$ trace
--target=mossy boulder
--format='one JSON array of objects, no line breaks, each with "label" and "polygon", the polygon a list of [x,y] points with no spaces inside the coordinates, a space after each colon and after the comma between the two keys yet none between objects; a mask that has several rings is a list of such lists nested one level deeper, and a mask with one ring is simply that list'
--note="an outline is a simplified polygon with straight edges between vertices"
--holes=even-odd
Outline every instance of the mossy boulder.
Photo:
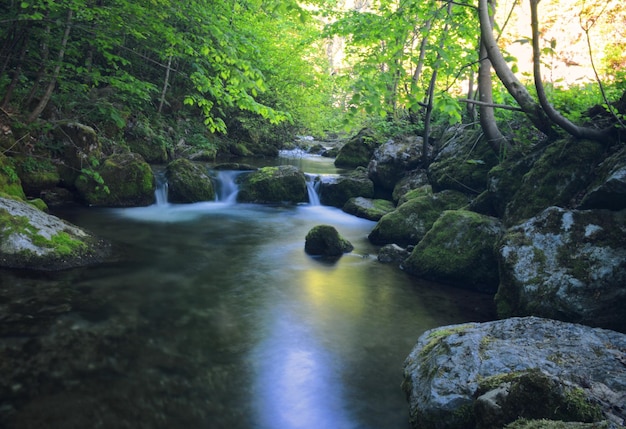
[{"label": "mossy boulder", "polygon": [[552,206],[524,223],[508,229],[499,245],[498,254],[501,284],[495,298],[499,317],[532,315],[586,324],[626,332],[626,240],[626,211],[617,212],[596,210],[585,211],[567,210]]},{"label": "mossy boulder", "polygon": [[504,319],[492,322],[445,326],[428,331],[422,335],[404,363],[404,381],[402,386],[407,396],[411,425],[416,429],[462,429],[473,428],[490,429],[501,428],[521,417],[529,419],[547,419],[592,422],[604,421],[623,422],[626,417],[626,369],[623,352],[626,348],[626,335],[617,332],[575,324],[533,317]]},{"label": "mossy boulder", "polygon": [[86,125],[74,122],[61,125],[53,131],[53,137],[63,148],[63,164],[59,166],[59,173],[62,180],[66,186],[72,186],[84,168],[91,168],[96,164],[104,157],[101,144],[94,129]]},{"label": "mossy boulder", "polygon": [[380,144],[380,143],[375,133],[369,129],[363,129],[356,135],[346,142],[339,150],[335,159],[334,163],[336,167],[345,168],[367,167],[373,155],[375,150]]},{"label": "mossy boulder", "polygon": [[61,179],[57,167],[49,159],[45,159],[22,156],[15,157],[16,170],[20,178],[22,186],[26,195],[30,197],[39,197],[42,191],[55,188],[59,183]]},{"label": "mossy boulder", "polygon": [[395,206],[391,201],[380,199],[373,199],[361,197],[357,197],[349,199],[343,207],[343,211],[349,214],[362,218],[374,221],[378,221],[382,216],[395,210]]},{"label": "mossy boulder", "polygon": [[426,170],[420,169],[409,172],[398,181],[394,187],[392,194],[393,202],[400,206],[400,199],[406,194],[412,190],[426,186],[430,186],[430,184]]},{"label": "mossy boulder", "polygon": [[58,270],[88,265],[101,261],[110,255],[110,245],[87,232],[56,217],[45,213],[33,205],[15,200],[0,197],[0,266],[4,267],[34,270]]},{"label": "mossy boulder", "polygon": [[461,192],[477,194],[486,189],[488,174],[491,168],[498,164],[498,158],[491,148],[487,145],[486,141],[479,130],[473,130],[460,125],[449,128],[440,138],[433,162],[429,165],[428,172],[431,184],[435,192],[448,189],[456,190]]},{"label": "mossy boulder", "polygon": [[597,177],[586,192],[578,208],[583,209],[598,209],[621,210],[626,209],[626,148],[622,148],[620,151],[608,158],[601,164],[596,173]]},{"label": "mossy boulder", "polygon": [[412,199],[401,205],[392,212],[382,217],[369,235],[369,239],[373,244],[382,245],[394,243],[403,246],[417,244],[431,228],[434,223],[445,210],[453,210],[462,208],[468,204],[468,200],[465,195],[456,191],[449,190],[431,195],[426,195]]},{"label": "mossy boulder", "polygon": [[24,200],[26,197],[19,177],[17,173],[12,159],[5,156],[4,154],[0,152],[0,194]]},{"label": "mossy boulder", "polygon": [[604,154],[605,148],[601,143],[588,140],[563,139],[548,145],[541,156],[524,176],[517,191],[506,208],[505,215],[505,221],[509,226],[537,215],[549,206],[570,207],[574,199],[589,186],[592,180],[594,171]]},{"label": "mossy boulder", "polygon": [[151,168],[139,154],[129,153],[112,154],[90,174],[84,173],[79,176],[75,184],[81,198],[88,204],[94,206],[125,207],[151,205],[155,200],[156,179]]},{"label": "mossy boulder", "polygon": [[323,177],[320,186],[320,200],[322,204],[342,208],[349,199],[357,197],[374,198],[374,184],[369,178],[366,169],[360,167],[347,174],[336,177]]},{"label": "mossy boulder", "polygon": [[174,203],[189,203],[205,201],[211,201],[215,199],[215,192],[212,180],[206,172],[206,168],[192,162],[186,159],[181,158],[169,163],[166,169],[165,176],[168,182],[168,201]]},{"label": "mossy boulder", "polygon": [[295,166],[284,165],[276,167],[264,167],[250,173],[241,176],[240,189],[236,200],[240,202],[259,203],[282,203],[286,202],[293,203],[308,202],[308,196],[305,174]]},{"label": "mossy boulder", "polygon": [[368,172],[369,176],[377,187],[387,191],[392,191],[399,180],[409,171],[413,170],[418,167],[422,160],[422,137],[412,135],[389,140],[376,148],[368,165]]},{"label": "mossy boulder", "polygon": [[331,225],[317,225],[308,232],[305,239],[305,252],[311,255],[314,255],[328,257],[338,257],[353,250],[353,246],[350,242],[340,235],[338,231]]},{"label": "mossy boulder", "polygon": [[410,256],[402,265],[405,271],[419,277],[451,285],[488,293],[495,293],[499,284],[498,267],[495,249],[496,244],[505,230],[498,219],[465,210],[454,210],[444,211],[423,238],[415,247]]},{"label": "mossy boulder", "polygon": [[409,190],[400,197],[397,202],[397,206],[401,205],[412,199],[427,196],[433,196],[433,191],[431,185],[426,184],[420,187]]}]

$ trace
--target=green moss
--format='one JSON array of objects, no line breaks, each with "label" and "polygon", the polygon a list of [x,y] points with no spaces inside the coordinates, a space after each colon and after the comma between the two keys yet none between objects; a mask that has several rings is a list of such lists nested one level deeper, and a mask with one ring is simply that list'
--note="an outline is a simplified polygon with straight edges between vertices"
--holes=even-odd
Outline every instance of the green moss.
[{"label": "green moss", "polygon": [[460,334],[475,326],[472,324],[465,324],[444,328],[440,328],[433,331],[427,336],[428,343],[421,349],[419,354],[420,358],[422,358],[430,354],[433,350],[436,347],[440,344],[442,340],[454,334]]},{"label": "green moss", "polygon": [[593,423],[567,422],[544,419],[528,420],[530,419],[519,419],[505,426],[506,429],[608,429],[611,427],[608,421],[605,421]]},{"label": "green moss", "polygon": [[28,200],[27,202],[42,211],[47,213],[48,211],[48,207],[46,203],[41,199],[39,198],[35,198],[37,199]]},{"label": "green moss", "polygon": [[32,235],[32,240],[34,244],[40,247],[46,247],[54,250],[55,253],[61,256],[76,254],[87,249],[87,247],[85,243],[79,240],[72,238],[71,235],[62,231],[48,239],[38,234]]}]

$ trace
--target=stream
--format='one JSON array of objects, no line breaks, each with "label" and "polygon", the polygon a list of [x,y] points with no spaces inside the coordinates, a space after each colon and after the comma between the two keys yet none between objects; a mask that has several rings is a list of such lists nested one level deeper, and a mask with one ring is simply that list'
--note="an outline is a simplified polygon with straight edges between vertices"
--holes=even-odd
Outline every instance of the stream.
[{"label": "stream", "polygon": [[[35,274],[12,271],[0,271],[2,325],[0,355],[0,427],[15,428],[356,429],[408,429],[408,408],[401,386],[403,361],[423,331],[440,325],[493,319],[492,297],[419,280],[376,260],[377,248],[366,239],[374,223],[319,204],[312,196],[312,203],[289,206],[236,204],[235,172],[214,173],[220,185],[218,201],[181,205],[168,204],[165,187],[160,186],[157,205],[123,209],[67,208],[55,214],[116,243],[125,256],[118,262],[58,273]],[[304,253],[304,236],[316,224],[331,224],[356,247],[333,263]],[[276,162],[295,164],[309,174],[338,174],[329,158],[286,156]]]}]

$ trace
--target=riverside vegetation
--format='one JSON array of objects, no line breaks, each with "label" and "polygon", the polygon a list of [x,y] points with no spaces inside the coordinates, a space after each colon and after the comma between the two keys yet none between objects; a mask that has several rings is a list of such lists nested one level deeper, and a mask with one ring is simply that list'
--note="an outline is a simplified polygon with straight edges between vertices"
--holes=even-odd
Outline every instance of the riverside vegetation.
[{"label": "riverside vegetation", "polygon": [[[233,2],[233,8],[219,2],[192,1],[185,7],[163,1],[159,13],[146,2],[121,2],[92,5],[75,0],[56,5],[45,2],[13,2],[0,8],[7,24],[1,32],[0,117],[0,266],[11,269],[56,270],[95,264],[119,257],[119,249],[46,212],[51,208],[77,203],[100,207],[133,207],[154,204],[156,184],[155,165],[163,165],[177,204],[214,199],[214,180],[205,167],[223,168],[246,157],[275,157],[282,148],[321,151],[347,172],[338,178],[318,177],[321,203],[377,222],[367,238],[380,247],[379,259],[418,277],[494,295],[499,321],[439,328],[423,334],[405,364],[405,389],[414,428],[449,428],[546,427],[564,419],[603,428],[626,425],[626,190],[626,94],[623,46],[617,41],[606,44],[603,73],[594,67],[596,82],[564,89],[542,77],[542,67],[558,56],[556,45],[541,50],[541,9],[531,0],[532,84],[518,82],[517,69],[494,34],[493,2],[410,2],[404,9],[386,1],[375,2],[366,10],[337,11],[290,2]],[[307,201],[306,175],[294,167],[240,167],[240,202],[294,204]],[[593,24],[607,18],[626,23],[622,3],[579,5],[580,23],[588,39]],[[322,225],[307,236],[308,250],[316,254],[333,239],[331,256],[338,257],[352,248],[331,225]],[[355,44],[344,60],[350,70],[330,69],[318,43],[350,39]],[[469,82],[470,93],[462,95],[454,80]],[[396,36],[380,44],[380,37],[392,37],[381,29],[394,27]],[[296,136],[308,133],[317,135],[313,143]],[[319,17],[333,17],[328,26]],[[271,36],[278,27],[282,38]]]}]

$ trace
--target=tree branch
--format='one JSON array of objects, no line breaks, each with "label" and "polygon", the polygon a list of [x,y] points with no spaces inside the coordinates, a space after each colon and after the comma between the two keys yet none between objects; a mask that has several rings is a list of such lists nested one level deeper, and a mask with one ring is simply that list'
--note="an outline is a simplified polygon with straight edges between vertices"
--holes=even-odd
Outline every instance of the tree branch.
[{"label": "tree branch", "polygon": [[470,104],[476,104],[476,105],[488,107],[514,111],[524,112],[522,108],[514,106],[505,105],[499,104],[489,103],[477,100],[467,99],[460,99],[459,102],[469,103]]}]

